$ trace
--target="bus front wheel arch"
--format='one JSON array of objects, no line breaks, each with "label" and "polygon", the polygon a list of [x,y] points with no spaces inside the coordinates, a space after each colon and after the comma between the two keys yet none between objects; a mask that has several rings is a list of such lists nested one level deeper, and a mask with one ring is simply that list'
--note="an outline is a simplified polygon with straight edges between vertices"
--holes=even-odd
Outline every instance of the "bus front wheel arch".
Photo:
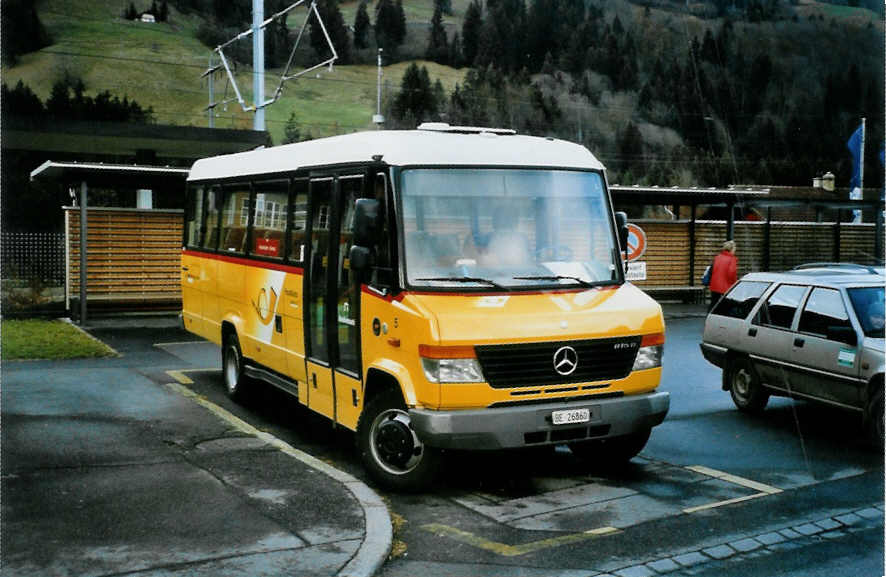
[{"label": "bus front wheel arch", "polygon": [[442,455],[439,450],[425,445],[418,437],[412,428],[408,411],[398,387],[385,386],[366,390],[372,395],[367,395],[358,423],[355,438],[357,451],[368,473],[379,485],[392,490],[406,492],[421,490],[426,487],[436,475]]}]

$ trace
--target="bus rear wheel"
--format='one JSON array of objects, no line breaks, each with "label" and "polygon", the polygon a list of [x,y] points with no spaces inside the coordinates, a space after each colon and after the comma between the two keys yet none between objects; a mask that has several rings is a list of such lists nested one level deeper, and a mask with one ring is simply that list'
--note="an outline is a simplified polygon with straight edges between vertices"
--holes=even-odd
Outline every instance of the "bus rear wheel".
[{"label": "bus rear wheel", "polygon": [[425,446],[413,431],[406,407],[398,391],[390,390],[381,393],[368,401],[359,419],[356,437],[357,450],[368,473],[380,486],[397,491],[415,491],[426,487],[433,479],[438,469],[441,455],[439,450]]},{"label": "bus rear wheel", "polygon": [[222,370],[224,382],[227,394],[232,399],[239,402],[245,399],[247,386],[246,385],[247,378],[243,373],[243,359],[241,350],[238,339],[235,333],[231,332],[226,335],[222,350]]}]

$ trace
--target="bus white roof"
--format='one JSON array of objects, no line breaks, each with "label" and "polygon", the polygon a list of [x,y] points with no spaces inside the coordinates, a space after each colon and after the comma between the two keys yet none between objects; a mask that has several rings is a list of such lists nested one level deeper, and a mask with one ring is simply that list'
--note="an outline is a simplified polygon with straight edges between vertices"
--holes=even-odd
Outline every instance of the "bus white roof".
[{"label": "bus white roof", "polygon": [[602,164],[583,146],[557,139],[493,133],[476,129],[471,133],[425,130],[361,132],[198,160],[191,168],[187,181],[201,181],[287,172],[310,168],[368,162],[380,156],[382,161],[390,165],[403,166],[493,166],[592,169],[603,170]]}]

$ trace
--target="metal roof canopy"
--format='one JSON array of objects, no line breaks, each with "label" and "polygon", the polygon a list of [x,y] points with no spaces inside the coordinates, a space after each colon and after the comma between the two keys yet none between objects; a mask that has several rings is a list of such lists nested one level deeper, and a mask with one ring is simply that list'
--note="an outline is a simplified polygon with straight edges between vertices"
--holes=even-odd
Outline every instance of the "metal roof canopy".
[{"label": "metal roof canopy", "polygon": [[[882,207],[882,201],[864,201],[802,198],[790,199],[769,197],[770,188],[758,189],[741,186],[725,188],[634,186],[612,185],[610,189],[613,199],[650,205],[689,205],[692,209],[692,217],[690,222],[689,239],[691,247],[695,245],[695,212],[697,206],[725,206],[730,208],[726,223],[726,239],[732,239],[734,235],[734,206],[745,206],[761,208],[804,206],[820,209],[828,208],[838,210],[838,217],[835,226],[835,250],[839,252],[840,232],[840,215],[843,210],[876,209]],[[881,210],[877,210],[874,253],[882,260],[883,248],[883,216]],[[769,255],[769,240],[767,241],[764,261],[768,269]],[[690,251],[690,270],[694,270],[694,251]],[[768,228],[771,220],[767,213],[766,222],[768,240]],[[694,279],[690,277],[690,286],[694,286]]]},{"label": "metal roof canopy", "polygon": [[124,186],[138,188],[151,188],[167,185],[184,185],[189,169],[141,165],[120,165],[100,163],[58,162],[46,161],[30,173],[30,181],[42,181],[59,182],[65,185],[80,184],[80,284],[79,289],[80,311],[79,324],[84,325],[87,319],[87,288],[88,220],[87,199],[89,186]]},{"label": "metal roof canopy", "polygon": [[648,204],[677,204],[688,205],[711,204],[737,204],[743,202],[751,202],[757,199],[769,198],[769,189],[734,188],[668,187],[648,186],[629,186],[614,184],[609,186],[612,194],[623,199]]},{"label": "metal roof canopy", "polygon": [[87,182],[89,186],[128,185],[136,184],[136,188],[152,188],[156,186],[184,184],[189,172],[189,168],[179,168],[142,165],[131,165],[79,162],[57,162],[49,160],[30,172],[30,181],[51,181],[66,184]]}]

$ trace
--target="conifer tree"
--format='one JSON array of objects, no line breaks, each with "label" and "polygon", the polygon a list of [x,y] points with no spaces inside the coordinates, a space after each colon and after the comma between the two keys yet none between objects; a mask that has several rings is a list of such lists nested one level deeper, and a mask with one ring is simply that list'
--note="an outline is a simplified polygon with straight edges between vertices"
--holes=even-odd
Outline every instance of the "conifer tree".
[{"label": "conifer tree", "polygon": [[395,9],[396,18],[395,37],[397,45],[401,45],[405,41],[406,35],[406,19],[403,7],[402,0],[396,0]]},{"label": "conifer tree", "polygon": [[401,42],[398,40],[399,36],[399,18],[396,7],[393,0],[379,0],[376,10],[375,33],[377,45],[387,51],[393,51]]},{"label": "conifer tree", "polygon": [[364,49],[368,47],[368,33],[370,26],[370,21],[366,5],[367,4],[366,0],[362,0],[356,13],[354,23],[354,46],[359,49]]},{"label": "conifer tree", "polygon": [[439,1],[436,1],[434,13],[431,22],[431,28],[428,45],[426,51],[426,59],[442,64],[448,64],[449,48],[447,35],[442,23],[442,9]]},{"label": "conifer tree", "polygon": [[479,0],[472,0],[465,13],[464,21],[461,34],[462,40],[462,53],[466,66],[473,66],[477,55],[480,41],[480,35],[483,25],[482,7]]},{"label": "conifer tree", "polygon": [[423,66],[420,69],[414,61],[405,72],[401,84],[401,88],[393,103],[393,114],[401,123],[408,124],[416,123],[427,120],[433,120],[436,115],[438,108],[436,97],[429,78],[427,68]]}]

